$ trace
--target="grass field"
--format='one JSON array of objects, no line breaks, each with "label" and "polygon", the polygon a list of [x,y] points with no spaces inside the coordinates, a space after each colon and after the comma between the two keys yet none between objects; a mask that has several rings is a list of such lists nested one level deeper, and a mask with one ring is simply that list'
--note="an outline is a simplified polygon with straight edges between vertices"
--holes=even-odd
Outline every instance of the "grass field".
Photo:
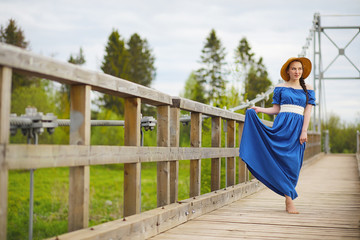
[{"label": "grass field", "polygon": [[[34,171],[34,212],[33,239],[42,239],[62,234],[67,232],[68,200],[68,184],[69,168],[52,168],[50,169],[39,169]],[[122,217],[123,205],[123,164],[118,165],[96,166],[91,166],[90,171],[90,214],[89,225],[91,226],[117,219]],[[9,171],[9,178],[8,219],[8,239],[28,239],[29,215],[29,183],[30,176],[29,171]],[[141,206],[143,212],[157,207],[156,180],[156,163],[142,163],[141,180]],[[189,198],[189,161],[180,161],[179,166],[179,200],[185,199]],[[205,193],[210,191],[210,160],[202,160],[202,187],[201,192]],[[222,174],[224,179],[224,160],[222,160]],[[221,187],[225,186],[224,180]]]}]

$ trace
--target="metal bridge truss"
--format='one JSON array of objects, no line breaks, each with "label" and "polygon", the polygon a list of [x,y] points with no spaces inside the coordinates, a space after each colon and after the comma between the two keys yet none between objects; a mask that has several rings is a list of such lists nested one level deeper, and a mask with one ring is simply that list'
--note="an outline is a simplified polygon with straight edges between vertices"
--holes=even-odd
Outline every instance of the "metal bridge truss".
[{"label": "metal bridge truss", "polygon": [[[308,36],[306,39],[306,44],[303,46],[301,54],[299,54],[299,57],[303,57],[306,56],[306,52],[311,44],[312,40],[313,50],[313,82],[314,90],[318,93],[317,100],[317,108],[316,106],[313,112],[312,121],[313,130],[320,132],[321,130],[321,112],[323,107],[324,93],[324,84],[323,80],[338,80],[342,79],[351,80],[360,80],[360,66],[355,64],[353,60],[346,54],[346,50],[349,45],[360,35],[360,25],[354,26],[323,26],[322,24],[321,17],[360,17],[360,15],[320,15],[320,13],[314,13],[313,25]],[[326,74],[340,56],[343,56],[353,68],[357,71],[358,75],[356,76],[330,76],[326,75]],[[328,30],[338,30],[351,29],[358,30],[345,46],[338,46],[332,38],[328,34]],[[325,67],[323,67],[322,44],[321,46],[323,36],[330,41],[337,50],[337,54],[333,60]]]}]

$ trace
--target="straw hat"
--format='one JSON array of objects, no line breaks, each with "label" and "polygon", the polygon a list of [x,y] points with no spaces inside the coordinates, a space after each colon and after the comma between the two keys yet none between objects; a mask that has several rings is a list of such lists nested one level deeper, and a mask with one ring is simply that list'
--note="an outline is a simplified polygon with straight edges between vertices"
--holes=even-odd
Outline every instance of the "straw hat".
[{"label": "straw hat", "polygon": [[303,72],[302,76],[305,80],[308,77],[311,71],[312,67],[311,61],[307,58],[303,57],[299,57],[299,58],[292,57],[291,59],[290,57],[282,67],[280,73],[283,80],[288,81],[290,80],[290,77],[287,72],[287,68],[290,63],[294,61],[300,61],[302,64],[303,68]]}]

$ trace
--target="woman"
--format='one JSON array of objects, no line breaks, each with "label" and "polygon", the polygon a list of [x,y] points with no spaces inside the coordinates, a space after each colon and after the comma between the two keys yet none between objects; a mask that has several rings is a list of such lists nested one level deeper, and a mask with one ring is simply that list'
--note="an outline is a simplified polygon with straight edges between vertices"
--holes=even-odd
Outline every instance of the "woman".
[{"label": "woman", "polygon": [[[292,214],[299,214],[292,201],[298,196],[295,189],[298,179],[303,160],[304,151],[307,139],[307,131],[309,124],[312,107],[315,103],[315,95],[312,86],[305,84],[304,80],[308,77],[311,71],[311,63],[309,59],[305,58],[289,58],[281,69],[281,77],[286,81],[275,87],[273,97],[273,106],[269,108],[253,107],[246,112],[246,116],[240,148],[240,156],[245,163],[252,174],[255,177],[275,192],[285,197],[286,211]],[[264,113],[277,116],[271,128],[266,126],[261,122],[256,113]]]}]

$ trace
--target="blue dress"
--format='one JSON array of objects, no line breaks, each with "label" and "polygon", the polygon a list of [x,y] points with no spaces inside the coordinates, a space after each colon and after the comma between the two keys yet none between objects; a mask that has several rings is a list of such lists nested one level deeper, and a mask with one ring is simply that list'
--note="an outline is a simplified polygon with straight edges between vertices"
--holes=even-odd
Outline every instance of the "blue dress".
[{"label": "blue dress", "polygon": [[[275,119],[272,127],[265,126],[256,114],[255,110],[250,109],[246,111],[244,127],[240,145],[239,156],[246,163],[250,173],[265,185],[272,190],[282,196],[286,195],[294,199],[298,196],[295,189],[302,164],[305,147],[305,143],[301,145],[299,140],[303,124],[303,115],[291,112],[280,112]],[[275,87],[273,97],[273,104],[291,104],[301,106],[305,108],[306,102],[306,93],[301,89],[297,89],[285,87]],[[308,104],[315,105],[315,94],[313,90],[308,90],[309,99]]]}]

